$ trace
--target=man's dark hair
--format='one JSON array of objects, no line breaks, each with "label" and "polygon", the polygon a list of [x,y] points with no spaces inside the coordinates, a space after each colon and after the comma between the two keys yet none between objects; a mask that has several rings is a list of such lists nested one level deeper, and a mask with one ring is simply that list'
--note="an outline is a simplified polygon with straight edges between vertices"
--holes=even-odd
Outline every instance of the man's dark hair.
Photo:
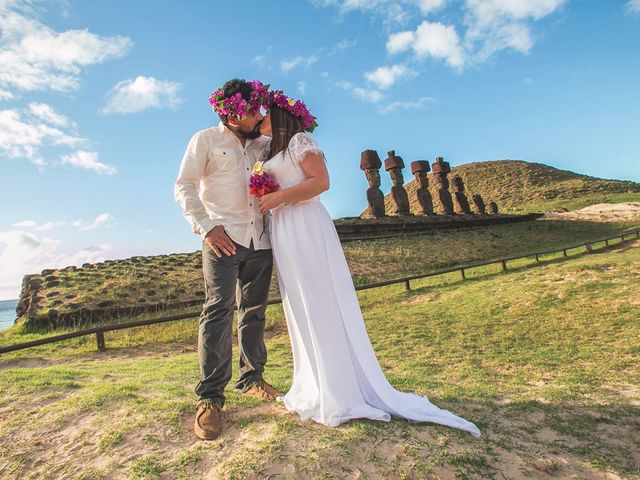
[{"label": "man's dark hair", "polygon": [[[222,88],[225,98],[231,97],[237,93],[241,94],[242,98],[249,102],[251,93],[253,89],[251,85],[247,81],[243,79],[234,78],[228,81],[224,84]],[[228,115],[219,115],[222,122],[226,124],[228,120]]]}]

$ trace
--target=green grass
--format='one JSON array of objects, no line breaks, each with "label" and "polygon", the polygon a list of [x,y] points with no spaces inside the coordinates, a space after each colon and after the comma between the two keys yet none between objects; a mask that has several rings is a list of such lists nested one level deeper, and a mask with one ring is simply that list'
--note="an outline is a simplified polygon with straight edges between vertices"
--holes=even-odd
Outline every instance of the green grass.
[{"label": "green grass", "polygon": [[[344,249],[355,283],[359,285],[391,278],[435,271],[452,266],[507,256],[518,255],[615,234],[625,227],[637,226],[638,222],[611,223],[576,221],[544,220],[505,225],[479,227],[462,230],[442,230],[418,235],[366,241],[345,242]],[[40,332],[43,328],[54,328],[60,331],[67,327],[78,328],[98,322],[89,318],[67,324],[57,325],[46,320],[51,308],[63,313],[99,307],[106,301],[116,306],[122,306],[191,300],[204,294],[201,266],[201,252],[197,252],[117,260],[98,264],[92,267],[75,270],[59,270],[47,276],[55,282],[50,288],[45,280],[40,295],[42,299],[36,312],[20,331],[25,332]],[[280,297],[274,271],[270,295],[271,299]],[[106,320],[111,323],[128,320],[131,315],[115,314]],[[153,317],[167,313],[162,310],[145,315]],[[5,344],[3,332],[0,332],[0,344]]]},{"label": "green grass", "polygon": [[[625,478],[640,478],[640,407],[640,347],[640,246],[638,242],[566,260],[554,255],[541,267],[532,259],[510,263],[506,274],[490,266],[471,271],[464,282],[456,274],[412,282],[410,292],[400,285],[359,292],[368,332],[387,378],[397,389],[428,395],[433,402],[475,422],[484,433],[480,439],[446,427],[395,420],[387,424],[358,420],[334,429],[299,420],[279,407],[231,391],[236,372],[227,391],[225,434],[214,442],[197,442],[191,432],[198,366],[195,348],[196,319],[131,331],[107,333],[107,352],[96,352],[93,342],[71,341],[0,356],[0,448],[6,453],[0,461],[1,478],[99,478],[109,475],[120,478],[348,478],[506,478],[557,477],[596,478],[608,473]],[[267,380],[285,391],[291,383],[292,358],[280,307],[269,307]]]}]

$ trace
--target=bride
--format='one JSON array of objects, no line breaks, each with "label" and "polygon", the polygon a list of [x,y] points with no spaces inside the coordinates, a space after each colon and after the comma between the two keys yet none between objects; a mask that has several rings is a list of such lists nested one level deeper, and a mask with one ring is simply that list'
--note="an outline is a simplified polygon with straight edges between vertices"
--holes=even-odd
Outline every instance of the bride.
[{"label": "bride", "polygon": [[289,332],[294,364],[293,380],[290,390],[283,396],[276,398],[290,411],[298,413],[302,420],[310,419],[333,428],[355,417],[389,422],[392,416],[414,421],[431,422],[461,429],[479,437],[480,431],[474,424],[432,404],[427,397],[398,391],[387,381],[375,355],[367,333],[353,283],[334,224],[318,195],[329,188],[329,178],[322,150],[307,132],[317,125],[303,103],[289,98],[282,91],[271,92],[265,106],[268,110],[261,127],[261,133],[272,138],[268,158],[261,167],[279,184],[279,190],[259,198],[261,212],[265,214],[270,211],[269,232],[285,316]]}]

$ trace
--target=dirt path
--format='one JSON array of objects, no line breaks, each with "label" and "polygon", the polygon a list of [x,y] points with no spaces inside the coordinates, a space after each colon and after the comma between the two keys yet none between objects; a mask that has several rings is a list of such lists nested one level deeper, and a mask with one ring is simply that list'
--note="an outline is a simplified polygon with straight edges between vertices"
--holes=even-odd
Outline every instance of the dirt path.
[{"label": "dirt path", "polygon": [[628,202],[615,204],[605,203],[592,205],[578,210],[566,212],[552,212],[544,214],[543,219],[581,220],[585,221],[608,222],[616,222],[632,220],[636,218],[640,219],[640,202]]}]

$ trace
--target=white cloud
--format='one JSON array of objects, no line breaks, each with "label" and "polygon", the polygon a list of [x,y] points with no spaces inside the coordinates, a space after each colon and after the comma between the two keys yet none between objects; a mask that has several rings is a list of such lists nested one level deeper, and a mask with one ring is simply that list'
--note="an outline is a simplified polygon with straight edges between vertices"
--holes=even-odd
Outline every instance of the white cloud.
[{"label": "white cloud", "polygon": [[[76,125],[66,117],[58,113],[49,105],[42,103],[30,103],[27,109],[22,110],[16,109],[0,110],[0,154],[10,158],[24,158],[41,167],[48,163],[44,158],[42,150],[48,147],[55,147],[76,148],[87,143],[87,140],[78,136],[69,129],[74,130]],[[117,169],[111,165],[102,163],[97,161],[98,153],[82,150],[78,150],[71,153],[61,155],[59,164],[92,170],[97,173],[111,175],[117,173]]]},{"label": "white cloud", "polygon": [[16,230],[12,231],[0,232],[0,299],[18,298],[20,292],[23,275],[38,273],[46,268],[61,268],[72,265],[79,266],[87,262],[92,263],[103,261],[107,252],[112,248],[110,244],[104,244],[88,247],[77,252],[65,253],[60,250],[61,241],[45,237],[39,237],[34,234]]},{"label": "white cloud", "polygon": [[422,14],[426,15],[432,13],[441,9],[448,3],[448,0],[418,0],[418,5]]},{"label": "white cloud", "polygon": [[451,2],[448,0],[311,0],[317,5],[321,7],[336,7],[341,15],[345,15],[351,12],[360,11],[374,16],[382,20],[386,28],[393,28],[407,23],[418,15],[428,15],[442,9]]},{"label": "white cloud", "polygon": [[[99,227],[99,226],[107,224],[107,222],[114,220],[112,216],[107,213],[100,214],[102,215],[97,216],[95,220],[91,224],[87,224],[80,220],[74,221],[72,225],[82,231],[86,231],[93,230]],[[106,225],[108,229],[110,225]]]},{"label": "white cloud", "polygon": [[[465,55],[460,43],[460,39],[454,26],[436,22],[423,21],[417,28],[415,32],[412,32],[410,45],[416,56],[420,58],[432,57],[446,61],[450,66],[458,69],[464,66],[465,60]],[[392,49],[397,49],[401,46],[406,48],[408,36],[405,37],[396,37],[395,46],[392,41]],[[396,39],[401,38],[400,42]]]},{"label": "white cloud", "polygon": [[630,13],[635,14],[640,14],[640,0],[629,0],[625,5],[625,10]]},{"label": "white cloud", "polygon": [[300,81],[297,86],[297,90],[300,95],[304,95],[306,91],[306,82],[304,81]]},{"label": "white cloud", "polygon": [[371,72],[365,72],[365,78],[379,89],[384,90],[389,88],[399,80],[404,78],[405,79],[415,77],[416,72],[401,64],[398,64],[390,66],[380,67]]},{"label": "white cloud", "polygon": [[58,113],[50,106],[44,103],[37,103],[33,102],[28,104],[29,111],[32,115],[50,124],[62,127],[68,127],[72,124],[67,117]]},{"label": "white cloud", "polygon": [[372,14],[382,19],[385,25],[390,27],[394,25],[403,24],[409,21],[412,16],[412,12],[417,10],[419,6],[420,0],[316,0],[313,2],[320,6],[337,6],[340,14],[344,15],[350,12],[358,10]]},{"label": "white cloud", "polygon": [[530,17],[537,20],[546,16],[554,12],[567,1],[565,0],[465,0],[467,10],[473,15],[475,22],[481,25],[494,25],[503,21],[503,19],[519,20],[523,20]]},{"label": "white cloud", "polygon": [[388,53],[393,54],[405,51],[411,48],[411,46],[414,41],[415,37],[415,33],[412,31],[405,31],[401,32],[398,32],[390,35],[387,42],[386,46]]},{"label": "white cloud", "polygon": [[382,105],[378,109],[378,113],[385,114],[399,110],[405,110],[409,109],[414,110],[418,110],[422,109],[435,102],[435,98],[431,97],[422,97],[414,101],[397,101]]},{"label": "white cloud", "polygon": [[567,0],[465,0],[465,9],[464,21],[467,28],[464,40],[466,50],[472,54],[472,60],[477,63],[485,61],[501,50],[510,49],[527,54],[535,43],[530,26],[531,21],[539,20],[557,11],[565,4]]},{"label": "white cloud", "polygon": [[[298,55],[292,58],[284,59],[280,62],[280,70],[286,74],[297,68],[307,69],[318,62],[323,57],[330,57],[346,50],[352,47],[357,43],[356,39],[352,40],[342,39],[331,48],[329,49],[325,47],[318,48],[314,53],[308,56]],[[262,55],[257,55],[252,61],[260,66],[270,68],[266,61],[266,57]]]},{"label": "white cloud", "polygon": [[253,63],[261,67],[267,67],[268,65],[265,55],[261,54],[260,54],[253,57],[252,62]]},{"label": "white cloud", "polygon": [[318,54],[313,54],[313,55],[306,57],[299,55],[291,59],[281,61],[280,66],[283,73],[287,73],[291,70],[298,67],[302,67],[307,68],[317,62],[319,58]]},{"label": "white cloud", "polygon": [[0,99],[13,99],[22,92],[39,91],[68,91],[76,89],[79,85],[79,76],[85,67],[127,55],[133,44],[129,38],[121,36],[100,36],[85,30],[68,30],[58,33],[31,16],[32,11],[16,2],[3,2],[0,6],[0,68]]},{"label": "white cloud", "polygon": [[351,48],[356,45],[357,41],[357,39],[350,40],[346,39],[342,39],[336,44],[334,46],[327,54],[327,56],[331,56],[335,54]]},{"label": "white cloud", "polygon": [[[40,149],[46,146],[60,146],[75,147],[85,142],[86,140],[45,123],[31,114],[29,110],[23,111],[16,109],[0,110],[0,153],[10,158],[25,158],[38,165],[44,165],[46,161],[41,157]],[[49,106],[46,110],[50,115],[59,116]],[[22,118],[25,113],[27,118]]]},{"label": "white cloud", "polygon": [[30,220],[21,221],[16,223],[12,225],[12,227],[21,228],[32,228],[36,231],[45,231],[49,230],[65,225],[66,222],[62,221],[50,221],[46,222],[41,225],[37,225],[36,221]]},{"label": "white cloud", "polygon": [[[555,12],[563,6],[566,0],[464,0],[463,7],[464,25],[465,29],[462,39],[454,26],[438,22],[423,21],[414,31],[409,30],[392,33],[387,40],[386,49],[389,54],[396,54],[411,50],[418,59],[430,57],[444,60],[450,67],[460,70],[470,63],[480,63],[486,61],[499,51],[510,49],[526,54],[535,45],[529,24]],[[438,2],[434,0],[433,4],[426,2],[425,6],[433,5],[435,9]]]},{"label": "white cloud", "polygon": [[16,223],[11,226],[13,227],[20,228],[24,228],[35,227],[36,223],[35,221],[31,220],[25,220]]},{"label": "white cloud", "polygon": [[97,162],[98,154],[95,152],[79,150],[73,153],[62,155],[60,161],[60,165],[70,165],[74,167],[91,170],[99,174],[113,175],[117,173],[117,169],[113,165]]},{"label": "white cloud", "polygon": [[[104,213],[97,216],[95,220],[90,223],[86,223],[80,220],[77,220],[71,223],[72,226],[82,231],[93,230],[102,225],[106,225],[108,229],[112,225],[106,223],[115,219],[108,213]],[[25,220],[13,224],[12,227],[19,228],[31,228],[37,231],[46,231],[66,225],[68,223],[64,221],[48,221],[40,225],[36,222],[32,220]]]},{"label": "white cloud", "polygon": [[351,93],[355,97],[361,100],[371,103],[378,103],[384,98],[384,94],[380,91],[376,89],[372,89],[360,87],[354,85],[350,82],[343,81],[345,82],[336,82],[335,85],[336,86]]},{"label": "white cloud", "polygon": [[268,45],[264,53],[258,54],[254,56],[251,62],[257,65],[262,68],[264,68],[268,70],[272,70],[272,64],[273,62],[269,60],[269,55],[272,50],[272,46]]},{"label": "white cloud", "polygon": [[353,94],[358,98],[373,103],[377,103],[384,98],[383,94],[379,91],[375,89],[370,89],[358,87],[353,88]]},{"label": "white cloud", "polygon": [[49,221],[39,226],[35,227],[36,232],[37,231],[45,231],[62,226],[66,223],[61,221],[53,222]]},{"label": "white cloud", "polygon": [[[455,3],[448,0],[315,0],[316,5],[324,7],[336,7],[342,15],[356,10],[382,20],[386,26],[400,31],[393,32],[387,37],[386,52],[392,55],[411,51],[416,58],[433,58],[443,60],[451,67],[459,71],[469,64],[476,64],[486,61],[499,51],[508,49],[527,54],[535,43],[535,36],[532,32],[532,23],[548,16],[560,10],[568,0],[461,0]],[[459,7],[459,13],[463,20],[461,25],[455,25],[442,21],[427,21],[423,18],[452,5]],[[423,19],[417,28],[401,30],[397,27],[417,18]],[[630,0],[627,4],[627,11],[640,11],[640,0]],[[448,11],[446,19],[451,16]]]},{"label": "white cloud", "polygon": [[125,80],[118,83],[111,89],[107,95],[107,104],[102,111],[104,113],[115,113],[126,114],[139,112],[151,108],[173,108],[180,104],[181,100],[178,95],[181,84],[166,80],[159,80],[153,77],[138,76],[134,79]]}]

